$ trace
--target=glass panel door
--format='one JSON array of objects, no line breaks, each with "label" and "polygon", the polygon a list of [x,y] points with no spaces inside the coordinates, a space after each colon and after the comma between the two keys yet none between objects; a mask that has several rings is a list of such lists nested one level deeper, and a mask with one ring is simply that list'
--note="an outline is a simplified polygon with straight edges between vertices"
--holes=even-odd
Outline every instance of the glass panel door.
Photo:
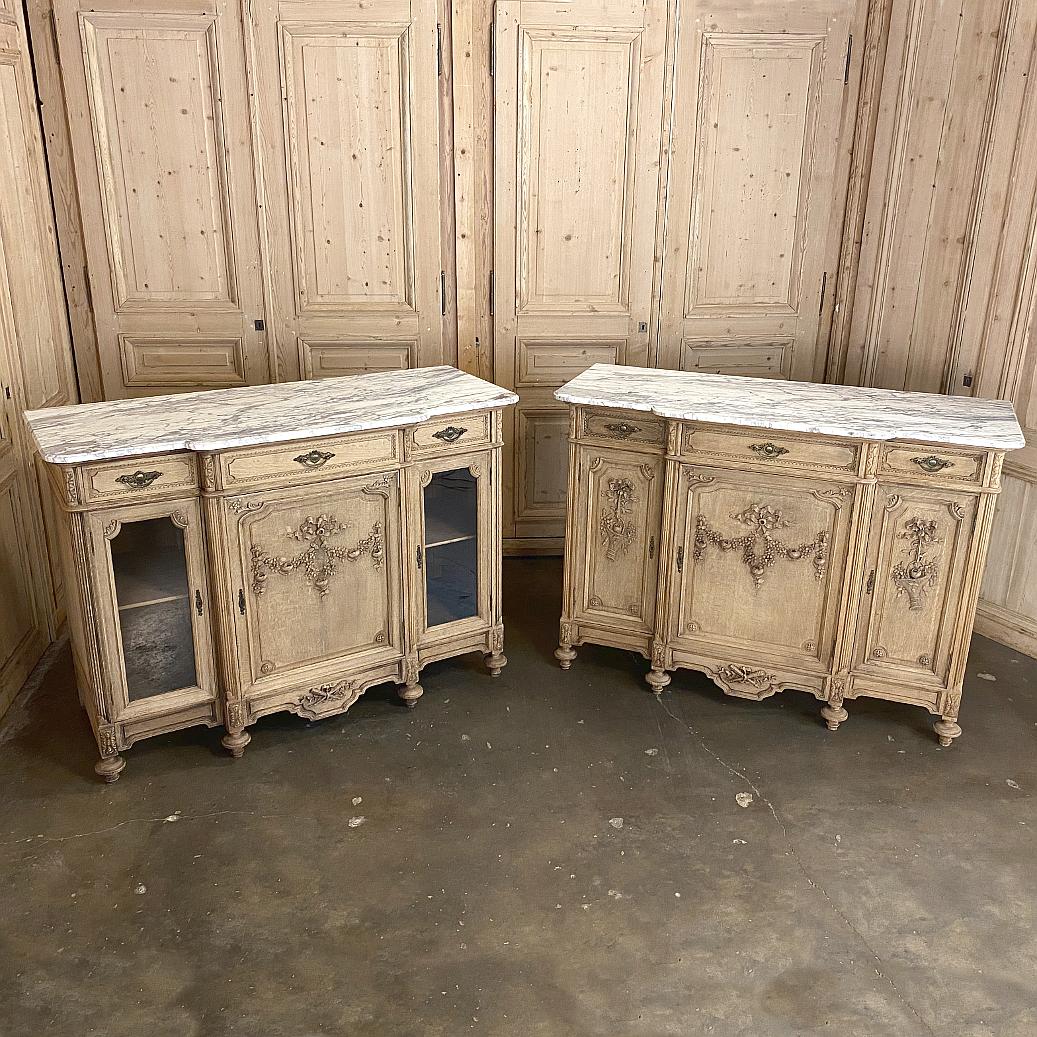
[{"label": "glass panel door", "polygon": [[426,626],[431,627],[479,616],[479,581],[478,560],[479,494],[478,481],[468,468],[435,472],[423,492],[424,528],[425,533],[424,556],[426,604]]},{"label": "glass panel door", "polygon": [[110,543],[111,561],[128,699],[130,703],[166,693],[198,685],[192,615],[195,604],[191,599],[184,532],[169,515],[122,523]]}]

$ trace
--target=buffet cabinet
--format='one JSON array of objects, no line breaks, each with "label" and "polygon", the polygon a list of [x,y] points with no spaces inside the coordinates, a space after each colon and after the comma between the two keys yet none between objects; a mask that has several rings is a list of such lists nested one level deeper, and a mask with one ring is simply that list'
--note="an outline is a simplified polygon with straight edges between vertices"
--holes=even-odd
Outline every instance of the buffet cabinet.
[{"label": "buffet cabinet", "polygon": [[563,608],[557,659],[568,670],[580,644],[590,642],[635,650],[651,661],[646,680],[655,693],[663,692],[675,668],[699,669],[728,694],[758,701],[788,688],[805,689],[824,703],[821,714],[833,732],[848,717],[846,702],[863,695],[921,706],[937,717],[934,730],[944,747],[961,734],[958,718],[965,665],[1004,451],[897,441],[893,443],[669,419],[629,410],[576,405],[571,408],[569,494]]},{"label": "buffet cabinet", "polygon": [[372,685],[394,681],[406,706],[415,706],[422,693],[418,672],[431,660],[481,650],[494,677],[505,664],[500,589],[500,410],[485,410],[413,425],[207,452],[191,451],[49,466],[64,522],[64,562],[69,576],[71,630],[80,698],[91,719],[101,756],[95,770],[109,782],[125,767],[121,751],[139,739],[196,724],[226,726],[223,745],[238,757],[250,740],[247,728],[263,716],[283,709],[312,720],[344,712]]}]

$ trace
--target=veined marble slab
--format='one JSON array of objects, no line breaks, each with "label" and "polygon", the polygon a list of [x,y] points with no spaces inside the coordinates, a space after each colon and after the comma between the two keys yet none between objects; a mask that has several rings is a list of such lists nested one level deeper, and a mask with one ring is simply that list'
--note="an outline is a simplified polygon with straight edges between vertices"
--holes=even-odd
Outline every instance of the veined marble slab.
[{"label": "veined marble slab", "polygon": [[557,390],[554,397],[567,403],[650,412],[666,418],[874,440],[905,440],[937,444],[958,444],[1007,451],[1025,446],[1025,439],[1010,402],[1006,401],[876,389],[596,364]]},{"label": "veined marble slab", "polygon": [[66,464],[183,450],[214,451],[239,446],[273,443],[373,429],[415,424],[440,416],[507,406],[519,401],[516,394],[449,366],[388,372],[79,405],[25,412],[26,419],[45,461]]}]

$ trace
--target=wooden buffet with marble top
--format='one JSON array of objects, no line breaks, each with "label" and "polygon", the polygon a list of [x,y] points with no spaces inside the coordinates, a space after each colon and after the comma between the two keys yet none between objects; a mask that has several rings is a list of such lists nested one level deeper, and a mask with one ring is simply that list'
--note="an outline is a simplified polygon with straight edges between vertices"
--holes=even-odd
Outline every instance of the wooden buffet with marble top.
[{"label": "wooden buffet with marble top", "polygon": [[429,661],[481,650],[493,676],[505,665],[500,587],[500,491],[501,409],[516,401],[514,394],[452,368],[440,367],[51,409],[27,414],[63,515],[63,553],[77,684],[101,751],[97,773],[113,782],[125,766],[121,751],[139,739],[197,724],[226,725],[225,746],[239,757],[251,738],[245,729],[263,715],[284,709],[313,720],[345,711],[373,684],[396,682],[408,707],[422,695],[418,672]]},{"label": "wooden buffet with marble top", "polygon": [[962,683],[1004,454],[1025,442],[1009,402],[780,381],[595,365],[556,392],[571,408],[569,482],[563,604],[557,660],[568,670],[576,656],[575,646],[588,642],[636,650],[652,661],[646,680],[657,694],[670,683],[669,671],[683,667],[703,671],[729,695],[760,700],[790,687],[808,691],[824,702],[821,713],[832,731],[847,719],[846,701],[865,695],[922,706],[938,718],[933,728],[944,747],[961,734],[958,718]]}]

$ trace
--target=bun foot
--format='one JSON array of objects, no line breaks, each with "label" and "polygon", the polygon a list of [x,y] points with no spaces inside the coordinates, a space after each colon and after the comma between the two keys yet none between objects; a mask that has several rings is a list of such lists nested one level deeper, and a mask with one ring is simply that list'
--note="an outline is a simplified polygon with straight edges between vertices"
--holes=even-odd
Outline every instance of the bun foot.
[{"label": "bun foot", "polygon": [[662,692],[671,682],[671,677],[663,670],[652,669],[646,675],[645,680],[649,685],[651,690],[656,696],[660,696]]},{"label": "bun foot", "polygon": [[250,743],[251,737],[245,730],[235,732],[227,732],[221,740],[222,745],[228,750],[233,758],[237,759],[242,757],[246,746]]},{"label": "bun foot", "polygon": [[124,758],[120,755],[116,755],[111,757],[105,757],[99,760],[95,765],[95,772],[107,783],[113,783],[118,780],[126,764]]},{"label": "bun foot", "polygon": [[486,662],[491,677],[496,677],[500,675],[504,666],[507,664],[507,657],[501,653],[495,653],[486,657]]},{"label": "bun foot", "polygon": [[841,705],[835,706],[827,702],[821,709],[821,714],[826,722],[828,730],[832,731],[836,731],[842,722],[848,719],[848,711]]},{"label": "bun foot", "polygon": [[960,737],[962,733],[962,729],[958,723],[953,719],[942,718],[934,722],[934,730],[942,747],[949,747],[956,738]]},{"label": "bun foot", "polygon": [[573,662],[577,656],[577,652],[571,646],[562,644],[555,650],[554,654],[559,663],[560,667],[563,671],[569,670]]},{"label": "bun foot", "polygon": [[414,708],[417,704],[418,699],[423,695],[423,689],[420,684],[416,683],[406,685],[398,690],[398,695],[408,708]]}]

